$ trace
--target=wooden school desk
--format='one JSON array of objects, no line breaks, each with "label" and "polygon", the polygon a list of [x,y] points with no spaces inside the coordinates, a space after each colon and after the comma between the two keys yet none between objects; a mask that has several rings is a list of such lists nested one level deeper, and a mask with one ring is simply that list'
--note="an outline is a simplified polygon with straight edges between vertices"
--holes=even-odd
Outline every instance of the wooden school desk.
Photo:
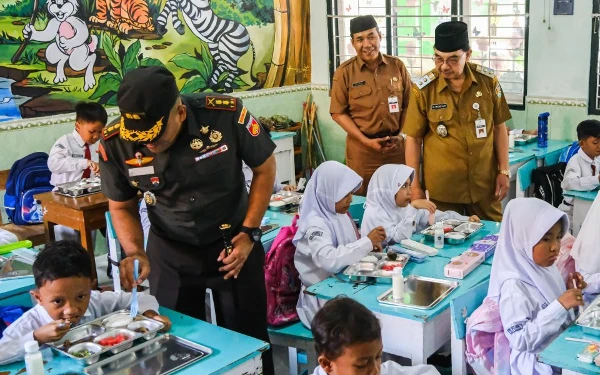
[{"label": "wooden school desk", "polygon": [[565,190],[562,195],[574,198],[573,207],[573,215],[572,219],[573,221],[572,226],[573,234],[576,238],[588,212],[593,202],[598,194],[598,190],[588,191],[581,191]]},{"label": "wooden school desk", "polygon": [[97,279],[92,234],[94,230],[106,227],[105,211],[108,211],[108,200],[102,193],[98,193],[81,197],[70,197],[64,196],[50,192],[34,195],[35,199],[41,202],[45,228],[48,241],[55,241],[55,236],[54,229],[55,225],[62,225],[79,231],[80,233],[82,246],[88,250],[92,264],[92,278]]},{"label": "wooden school desk", "polygon": [[[345,295],[361,303],[375,313],[382,325],[384,351],[396,355],[411,359],[413,365],[426,363],[428,357],[434,353],[446,343],[450,341],[451,329],[451,320],[449,307],[453,294],[461,290],[466,290],[489,278],[491,270],[490,264],[481,264],[463,280],[458,280],[459,286],[456,290],[433,308],[424,310],[390,306],[381,304],[377,301],[377,297],[391,288],[391,284],[358,284],[341,281],[337,278],[331,277],[308,288],[309,293],[326,300],[332,299],[339,295]],[[458,250],[446,244],[441,254],[445,252],[446,256],[439,255],[427,258],[425,262],[419,263],[409,262],[404,270],[404,276],[416,275],[441,279],[454,280],[445,278],[443,274],[443,268],[449,261],[449,256]],[[493,230],[489,233],[495,232],[496,223],[485,223]],[[463,244],[468,247],[475,239],[471,239]],[[340,274],[340,278],[345,277]]]},{"label": "wooden school desk", "polygon": [[[262,361],[261,354],[269,348],[269,344],[265,342],[207,323],[165,308],[160,308],[160,313],[169,317],[172,323],[172,327],[169,333],[203,345],[213,350],[211,355],[177,372],[178,375],[231,375],[254,374],[262,373]],[[84,374],[82,366],[72,359],[55,354],[48,348],[41,351],[46,362],[44,367],[47,374]],[[25,373],[25,366],[23,361],[8,365],[0,366],[0,372],[4,375],[15,375]]]}]

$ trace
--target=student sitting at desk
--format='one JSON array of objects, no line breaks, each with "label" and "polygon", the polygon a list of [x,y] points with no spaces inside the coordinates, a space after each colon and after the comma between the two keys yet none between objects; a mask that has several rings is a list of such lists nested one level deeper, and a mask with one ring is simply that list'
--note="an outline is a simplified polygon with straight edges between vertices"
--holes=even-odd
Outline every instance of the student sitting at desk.
[{"label": "student sitting at desk", "polygon": [[[432,202],[425,199],[411,200],[411,185],[414,174],[413,168],[399,164],[387,164],[378,168],[373,175],[369,183],[364,215],[361,226],[361,233],[363,237],[376,227],[381,226],[386,230],[386,243],[391,244],[399,243],[402,239],[409,239],[417,231],[423,230],[434,222],[449,219],[458,219],[479,222],[479,218],[475,215],[469,217],[461,215],[453,211],[444,212],[436,210],[436,205]],[[435,215],[431,219],[429,223],[431,214]]]},{"label": "student sitting at desk", "polygon": [[[563,190],[589,191],[598,188],[600,184],[600,121],[596,120],[583,120],[577,127],[577,132],[580,148],[577,154],[573,155],[567,164],[563,180],[561,186]],[[574,197],[564,197],[563,203],[558,207],[569,215],[569,219],[572,220],[573,203]]]},{"label": "student sitting at desk", "polygon": [[[72,182],[99,175],[98,141],[102,131],[107,122],[107,113],[102,105],[92,102],[79,102],[75,107],[76,118],[75,129],[70,133],[62,136],[56,141],[49,154],[48,167],[52,173],[50,183],[55,186],[59,184]],[[76,230],[58,224],[55,228],[56,240],[67,239],[77,240]]]},{"label": "student sitting at desk", "polygon": [[600,292],[600,231],[598,230],[600,217],[600,193],[595,199],[587,214],[570,254],[575,261],[577,271],[581,273],[588,286],[585,291],[586,301],[592,301]]},{"label": "student sitting at desk", "polygon": [[[38,255],[33,265],[33,270],[36,287],[31,293],[38,304],[9,326],[4,332],[0,344],[0,365],[22,360],[24,356],[24,343],[35,340],[42,344],[59,340],[73,327],[90,321],[115,311],[129,308],[131,304],[131,293],[119,292],[101,292],[91,289],[94,280],[91,279],[91,262],[87,251],[74,241],[58,241],[47,245]],[[163,322],[166,331],[172,326],[169,318],[158,314],[158,303],[153,296],[145,294],[138,294],[139,311],[145,316]]]},{"label": "student sitting at desk", "polygon": [[338,297],[326,303],[320,311],[314,317],[311,328],[314,339],[317,358],[319,365],[311,375],[439,375],[438,371],[431,365],[420,365],[409,367],[405,367],[392,361],[381,363],[383,346],[381,328],[379,321],[373,313],[361,304],[347,297]]},{"label": "student sitting at desk", "polygon": [[315,314],[323,304],[322,300],[304,293],[305,289],[341,271],[347,266],[359,261],[375,248],[381,250],[381,242],[385,240],[385,230],[381,227],[374,228],[368,235],[361,238],[355,225],[348,213],[353,194],[361,185],[362,179],[359,175],[343,164],[333,161],[326,161],[317,168],[307,185],[299,209],[298,231],[292,241],[296,248],[294,263],[303,284],[297,306],[297,312],[303,324],[308,328]]},{"label": "student sitting at desk", "polygon": [[[541,351],[574,320],[572,308],[583,305],[581,290],[585,288],[586,284],[577,272],[567,281],[567,287],[554,263],[558,255],[562,236],[568,229],[568,220],[565,214],[544,201],[534,198],[517,198],[510,201],[506,208],[492,267],[487,297],[498,303],[503,328],[510,347],[510,370],[513,375],[553,374],[553,370],[550,366],[537,362],[536,355]],[[578,283],[575,289],[574,282]]]}]

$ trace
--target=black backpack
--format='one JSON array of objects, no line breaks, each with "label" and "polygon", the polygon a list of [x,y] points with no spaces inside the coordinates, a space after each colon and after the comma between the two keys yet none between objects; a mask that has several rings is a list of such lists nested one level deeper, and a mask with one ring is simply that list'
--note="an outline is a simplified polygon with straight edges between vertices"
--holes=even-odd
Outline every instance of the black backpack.
[{"label": "black backpack", "polygon": [[532,182],[534,186],[534,196],[551,204],[555,207],[557,207],[563,202],[563,193],[561,185],[563,180],[566,166],[566,163],[561,162],[553,165],[537,168],[532,171]]}]

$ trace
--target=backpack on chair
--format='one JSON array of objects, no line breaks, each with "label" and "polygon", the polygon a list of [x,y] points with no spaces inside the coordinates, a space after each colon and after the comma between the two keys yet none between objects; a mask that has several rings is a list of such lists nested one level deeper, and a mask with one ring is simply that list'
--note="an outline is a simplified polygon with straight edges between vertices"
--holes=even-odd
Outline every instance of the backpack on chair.
[{"label": "backpack on chair", "polygon": [[299,321],[299,317],[296,308],[301,287],[301,282],[299,278],[299,274],[294,264],[294,256],[296,249],[292,241],[298,229],[297,224],[298,214],[294,218],[291,226],[286,226],[281,228],[274,241],[270,251],[267,253],[265,263],[265,279],[267,299],[267,324],[274,326],[280,326]]},{"label": "backpack on chair", "polygon": [[43,222],[42,212],[38,212],[36,203],[33,197],[34,195],[50,191],[54,188],[50,183],[51,173],[47,166],[48,154],[41,152],[36,152],[14,162],[8,174],[6,185],[6,193],[4,199],[4,205],[9,219],[16,225],[38,224]]},{"label": "backpack on chair", "polygon": [[563,202],[563,193],[561,185],[563,180],[566,167],[566,163],[560,162],[553,165],[537,168],[532,171],[532,182],[534,186],[534,196],[549,203],[555,207],[557,207]]}]

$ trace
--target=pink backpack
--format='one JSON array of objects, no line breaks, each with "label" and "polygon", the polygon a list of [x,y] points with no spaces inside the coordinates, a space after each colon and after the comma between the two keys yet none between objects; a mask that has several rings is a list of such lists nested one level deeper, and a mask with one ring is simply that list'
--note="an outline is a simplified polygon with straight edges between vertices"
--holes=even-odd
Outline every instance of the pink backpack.
[{"label": "pink backpack", "polygon": [[280,326],[299,321],[296,307],[301,287],[301,282],[299,278],[299,274],[294,265],[294,256],[296,249],[292,241],[298,229],[297,224],[298,214],[294,218],[291,226],[282,227],[275,239],[272,245],[271,250],[267,253],[265,263],[265,280],[267,296],[267,321],[269,325],[276,326]]}]

